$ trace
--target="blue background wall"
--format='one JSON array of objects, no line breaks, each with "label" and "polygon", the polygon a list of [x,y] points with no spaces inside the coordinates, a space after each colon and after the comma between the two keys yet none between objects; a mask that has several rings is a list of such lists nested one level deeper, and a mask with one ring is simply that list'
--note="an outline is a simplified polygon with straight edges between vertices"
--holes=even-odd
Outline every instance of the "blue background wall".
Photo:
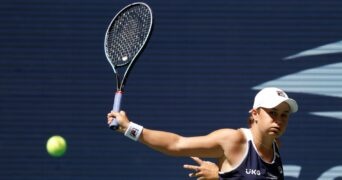
[{"label": "blue background wall", "polygon": [[[216,129],[246,127],[247,112],[251,107],[255,92],[265,86],[277,86],[286,90],[300,104],[300,111],[292,116],[287,132],[282,138],[282,152],[284,165],[294,165],[300,169],[293,171],[292,179],[325,179],[333,173],[341,179],[342,165],[341,146],[342,128],[341,94],[342,82],[342,54],[332,52],[342,50],[342,1],[277,1],[265,0],[253,1],[201,0],[191,1],[177,0],[169,1],[147,0],[154,13],[154,30],[147,47],[135,65],[127,83],[123,107],[134,121],[147,127],[175,132],[186,136],[206,134]],[[120,0],[114,1],[70,0],[49,1],[45,0],[1,0],[0,12],[0,178],[8,180],[93,179],[128,179],[187,179],[188,172],[181,167],[185,163],[192,163],[191,159],[169,157],[153,151],[108,129],[106,123],[106,114],[111,110],[115,84],[112,71],[104,55],[103,40],[107,25],[120,9],[133,1]],[[45,143],[49,137],[56,134],[66,137],[69,149],[63,158],[50,158],[45,149]],[[320,54],[284,60],[284,58],[306,50]],[[333,47],[315,48],[335,42]]]}]

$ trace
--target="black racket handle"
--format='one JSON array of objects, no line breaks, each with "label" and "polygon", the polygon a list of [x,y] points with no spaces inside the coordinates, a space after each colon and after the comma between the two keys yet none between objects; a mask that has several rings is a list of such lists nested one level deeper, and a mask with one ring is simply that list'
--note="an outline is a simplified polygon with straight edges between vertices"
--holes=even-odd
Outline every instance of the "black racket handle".
[{"label": "black racket handle", "polygon": [[[122,93],[123,95],[122,91],[117,91],[115,94],[115,96],[113,106],[113,111],[115,112],[119,112],[120,110],[122,97]],[[109,123],[109,128],[113,130],[117,130],[119,128],[119,124],[118,120],[114,118],[110,124]]]}]

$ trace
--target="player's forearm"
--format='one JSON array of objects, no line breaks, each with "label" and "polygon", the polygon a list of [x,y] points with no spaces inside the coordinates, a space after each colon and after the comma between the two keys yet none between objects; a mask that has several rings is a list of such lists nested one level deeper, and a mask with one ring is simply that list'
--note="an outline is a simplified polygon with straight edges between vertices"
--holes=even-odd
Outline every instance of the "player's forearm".
[{"label": "player's forearm", "polygon": [[[133,140],[138,140],[151,148],[161,152],[165,154],[177,156],[181,156],[179,149],[181,149],[179,145],[180,141],[183,137],[173,133],[167,132],[148,129],[142,127],[142,126],[130,121],[124,111],[117,112],[111,112],[107,114],[108,125],[112,122],[114,118],[118,119],[118,122],[120,125],[117,131],[122,133]],[[188,154],[182,154],[187,155]]]},{"label": "player's forearm", "polygon": [[153,149],[168,155],[176,156],[180,156],[183,155],[177,145],[182,137],[176,134],[168,132],[153,130],[144,128],[142,133],[139,139],[140,142],[148,146]]}]

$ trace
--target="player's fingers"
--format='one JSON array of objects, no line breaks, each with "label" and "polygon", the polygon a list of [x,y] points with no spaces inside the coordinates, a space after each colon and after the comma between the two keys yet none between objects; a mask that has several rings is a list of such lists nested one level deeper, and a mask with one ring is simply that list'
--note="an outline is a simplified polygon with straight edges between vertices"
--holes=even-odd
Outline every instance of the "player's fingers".
[{"label": "player's fingers", "polygon": [[203,162],[203,160],[199,159],[201,158],[195,157],[191,157],[195,162],[201,165]]},{"label": "player's fingers", "polygon": [[197,167],[197,170],[195,172],[191,173],[189,173],[189,177],[197,177],[197,180],[205,180],[205,176],[204,178],[202,171],[201,173]]},{"label": "player's fingers", "polygon": [[112,122],[113,118],[109,112],[107,115],[107,123],[110,124]]},{"label": "player's fingers", "polygon": [[190,170],[192,170],[196,172],[199,170],[199,166],[192,165],[188,165],[187,164],[183,165],[183,168]]},{"label": "player's fingers", "polygon": [[193,173],[189,173],[189,177],[197,177],[202,176],[198,173],[194,172]]},{"label": "player's fingers", "polygon": [[113,111],[111,111],[111,112],[107,114],[107,118],[114,118],[119,115],[118,114],[118,113]]},{"label": "player's fingers", "polygon": [[111,111],[110,114],[111,116],[115,116],[119,115],[119,112],[113,111]]},{"label": "player's fingers", "polygon": [[215,163],[208,161],[204,161],[204,163],[213,165],[217,165]]},{"label": "player's fingers", "polygon": [[126,115],[126,112],[124,111],[122,109],[119,113],[123,115]]},{"label": "player's fingers", "polygon": [[189,173],[188,176],[191,177],[196,177],[195,174],[196,173]]},{"label": "player's fingers", "polygon": [[203,176],[203,172],[199,171],[199,172],[194,173],[194,177],[197,177],[197,180],[205,180],[206,179],[204,175]]}]

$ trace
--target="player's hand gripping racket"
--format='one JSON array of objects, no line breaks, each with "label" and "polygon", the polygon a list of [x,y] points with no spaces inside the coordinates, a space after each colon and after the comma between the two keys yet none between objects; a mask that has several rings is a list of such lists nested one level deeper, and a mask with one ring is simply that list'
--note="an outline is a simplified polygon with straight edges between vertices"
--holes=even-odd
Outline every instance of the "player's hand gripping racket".
[{"label": "player's hand gripping racket", "polygon": [[[113,111],[119,112],[121,104],[123,89],[124,85],[133,63],[138,56],[142,51],[149,38],[152,27],[153,21],[152,11],[150,7],[146,4],[141,2],[133,3],[125,7],[119,12],[118,12],[109,25],[105,35],[104,47],[106,56],[113,69],[116,79],[116,90],[113,107]],[[119,126],[117,121],[118,120],[114,119],[109,126],[111,129],[116,130]],[[122,69],[124,72],[123,76],[120,79],[120,75],[117,70],[123,68],[126,67],[126,70]]]}]

